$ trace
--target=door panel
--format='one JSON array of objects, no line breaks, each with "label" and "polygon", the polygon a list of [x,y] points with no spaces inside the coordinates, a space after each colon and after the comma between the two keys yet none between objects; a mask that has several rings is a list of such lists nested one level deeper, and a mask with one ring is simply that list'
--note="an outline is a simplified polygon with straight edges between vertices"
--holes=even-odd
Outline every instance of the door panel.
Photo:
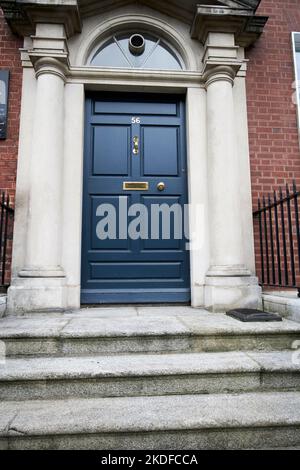
[{"label": "door panel", "polygon": [[130,142],[130,126],[110,125],[105,126],[97,126],[93,128],[93,175],[98,176],[103,176],[128,175],[130,150],[129,144]]},{"label": "door panel", "polygon": [[160,280],[160,282],[168,282],[167,279],[172,278],[176,279],[180,278],[181,263],[177,262],[172,263],[170,262],[154,262],[120,263],[92,263],[91,268],[92,279],[100,279],[105,281],[103,282],[108,282],[111,280],[115,280],[119,283],[129,280],[134,281],[138,283],[142,283],[146,280]]},{"label": "door panel", "polygon": [[[178,204],[181,205],[181,200],[180,196],[162,196],[158,197],[148,196],[142,196],[142,202],[148,209],[148,213],[149,215],[148,220],[152,237],[142,241],[142,250],[160,250],[162,253],[167,250],[178,250],[180,253],[182,240],[175,236],[181,231],[179,228],[179,222],[180,222],[172,210],[172,208]],[[165,211],[171,214],[167,220],[162,219]],[[159,230],[157,230],[157,221],[159,217]],[[161,210],[156,209],[159,204]],[[169,234],[171,235],[169,237],[163,236]],[[151,213],[156,215],[151,217]],[[151,218],[152,220],[150,225]]]},{"label": "door panel", "polygon": [[[184,102],[178,98],[129,95],[125,98],[121,95],[106,94],[102,96],[89,95],[86,100],[86,117],[85,140],[83,218],[82,245],[82,284],[81,303],[172,302],[181,302],[190,300],[189,254],[186,250],[183,215],[187,197]],[[146,190],[125,190],[124,183],[145,183]],[[160,191],[157,186],[161,181],[165,184],[164,190]],[[137,204],[143,204],[142,209],[137,210]]]},{"label": "door panel", "polygon": [[[107,195],[96,196],[92,195],[90,199],[91,207],[91,221],[89,229],[91,236],[91,249],[98,251],[116,251],[122,250],[129,251],[131,247],[129,238],[123,239],[119,237],[115,239],[102,239],[99,237],[97,232],[99,232],[101,221],[103,214],[99,213],[99,209],[100,205],[104,205],[102,213],[106,209],[105,205],[110,205],[115,208],[117,214],[118,213],[120,204],[119,196],[115,195],[111,196]],[[114,232],[119,233],[119,219],[120,218],[116,217],[115,226],[115,230],[111,230]],[[123,196],[126,200],[126,205],[130,206],[131,200],[131,196]]]},{"label": "door panel", "polygon": [[144,170],[143,174],[147,176],[179,176],[178,171],[179,137],[178,127],[156,126],[147,126],[149,127],[142,126],[142,137],[143,159],[143,166]]},{"label": "door panel", "polygon": [[106,99],[108,100],[102,101],[94,100],[94,114],[106,114],[113,115],[111,114],[136,115],[144,115],[146,110],[147,115],[177,116],[177,103],[173,101],[173,102],[150,101],[141,99],[141,101],[131,102],[131,103],[125,100],[123,101],[118,100],[118,101]]}]

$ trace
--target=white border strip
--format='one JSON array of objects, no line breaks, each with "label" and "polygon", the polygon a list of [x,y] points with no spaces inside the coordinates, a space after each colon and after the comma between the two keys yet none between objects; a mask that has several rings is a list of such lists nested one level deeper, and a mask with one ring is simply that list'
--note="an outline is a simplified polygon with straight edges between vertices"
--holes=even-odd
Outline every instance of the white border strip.
[{"label": "white border strip", "polygon": [[299,134],[299,145],[300,143],[300,78],[298,74],[297,60],[296,53],[296,35],[300,36],[300,32],[292,32],[292,36],[293,54],[294,67],[295,75],[295,88],[296,92],[297,108],[298,130]]}]

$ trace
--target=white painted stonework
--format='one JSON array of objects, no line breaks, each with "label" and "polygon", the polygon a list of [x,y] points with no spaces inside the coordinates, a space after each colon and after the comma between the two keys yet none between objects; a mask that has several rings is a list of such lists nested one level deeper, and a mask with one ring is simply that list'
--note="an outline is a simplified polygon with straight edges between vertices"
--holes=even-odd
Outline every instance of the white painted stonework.
[{"label": "white painted stonework", "polygon": [[[233,29],[223,32],[221,11],[221,23],[205,23],[205,11],[194,23],[191,36],[191,22],[185,17],[181,19],[170,10],[169,15],[159,9],[136,3],[115,8],[112,1],[105,11],[99,6],[87,8],[72,30],[71,19],[63,20],[63,15],[47,23],[41,12],[35,16],[35,33],[24,37],[24,48],[21,52],[24,67],[19,155],[18,164],[12,284],[8,292],[8,313],[13,314],[29,311],[66,310],[80,308],[81,227],[85,90],[138,91],[160,93],[186,93],[189,203],[202,206],[202,245],[191,251],[191,277],[192,307],[204,306],[213,311],[222,311],[237,306],[257,306],[261,300],[261,293],[255,276],[245,82],[246,64],[244,58],[243,39],[238,39]],[[183,60],[186,69],[181,72],[98,68],[87,65],[91,53],[113,33],[136,27],[154,33],[164,38]],[[197,228],[195,217],[190,217],[191,233]],[[64,2],[54,2],[59,10]]]},{"label": "white painted stonework", "polygon": [[6,302],[7,300],[6,295],[1,295],[0,293],[0,319],[3,315],[4,316],[6,308]]},{"label": "white painted stonework", "polygon": [[300,323],[300,309],[298,292],[293,290],[291,291],[268,291],[263,293],[262,297],[262,301],[264,310],[271,312],[278,313],[284,317],[290,320]]}]

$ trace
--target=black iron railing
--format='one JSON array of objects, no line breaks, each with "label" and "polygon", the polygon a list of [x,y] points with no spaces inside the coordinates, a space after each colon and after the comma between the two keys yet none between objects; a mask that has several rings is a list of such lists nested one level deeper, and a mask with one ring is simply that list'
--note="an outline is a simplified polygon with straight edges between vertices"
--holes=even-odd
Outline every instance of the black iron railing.
[{"label": "black iron railing", "polygon": [[10,265],[9,261],[8,256],[11,252],[11,246],[13,230],[14,209],[10,205],[10,197],[3,192],[0,195],[0,290],[7,288],[9,283],[9,279]]},{"label": "black iron railing", "polygon": [[259,224],[255,228],[256,235],[259,239],[260,259],[259,274],[261,286],[289,288],[297,288],[299,298],[300,296],[300,236],[299,213],[298,201],[300,193],[297,189],[295,181],[291,189],[287,183],[284,191],[280,187],[278,192],[274,191],[273,194],[258,200],[258,209],[253,214],[255,223]]}]

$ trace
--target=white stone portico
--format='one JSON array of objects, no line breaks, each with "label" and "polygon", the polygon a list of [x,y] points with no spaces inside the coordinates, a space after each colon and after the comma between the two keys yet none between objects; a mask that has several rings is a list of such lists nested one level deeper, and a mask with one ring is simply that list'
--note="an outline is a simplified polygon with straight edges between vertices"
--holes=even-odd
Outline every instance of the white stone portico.
[{"label": "white stone portico", "polygon": [[[245,80],[247,66],[244,49],[258,38],[267,19],[255,15],[258,0],[206,2],[206,6],[197,5],[195,1],[186,1],[183,9],[177,0],[159,2],[150,0],[137,2],[117,1],[36,0],[23,2],[0,1],[6,17],[12,29],[25,38],[22,51],[23,79],[12,276],[12,283],[8,293],[8,314],[37,311],[78,309],[80,305],[83,158],[85,90],[186,94],[189,204],[202,209],[197,214],[190,210],[190,233],[201,230],[201,244],[190,251],[192,306],[221,312],[236,306],[257,306],[261,300],[261,293],[255,273]],[[184,63],[184,70],[177,72],[91,67],[88,60],[100,44],[113,34],[137,28],[153,33],[165,40]]]}]

